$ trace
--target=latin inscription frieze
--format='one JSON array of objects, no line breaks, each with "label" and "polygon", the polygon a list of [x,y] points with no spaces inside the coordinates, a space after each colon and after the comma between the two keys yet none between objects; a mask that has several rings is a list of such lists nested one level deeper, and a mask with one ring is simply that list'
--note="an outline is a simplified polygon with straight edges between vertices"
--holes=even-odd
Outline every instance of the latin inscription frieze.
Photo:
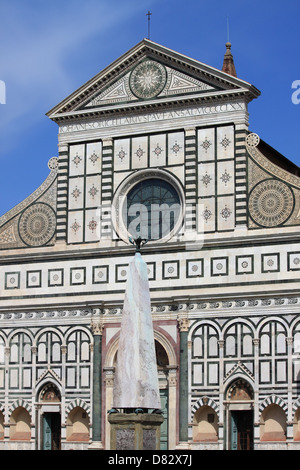
[{"label": "latin inscription frieze", "polygon": [[179,110],[166,111],[154,113],[149,113],[141,115],[135,115],[123,117],[109,118],[99,120],[91,122],[84,122],[75,124],[61,125],[59,131],[60,134],[90,130],[123,126],[135,124],[142,124],[154,122],[158,122],[172,119],[179,119],[204,115],[241,111],[246,109],[244,103],[235,102],[233,103],[226,103],[208,106],[181,109]]}]

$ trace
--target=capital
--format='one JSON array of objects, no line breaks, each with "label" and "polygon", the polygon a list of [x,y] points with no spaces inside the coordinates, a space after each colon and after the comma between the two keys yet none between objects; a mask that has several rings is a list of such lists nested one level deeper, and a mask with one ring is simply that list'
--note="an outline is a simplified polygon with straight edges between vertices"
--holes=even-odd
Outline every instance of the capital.
[{"label": "capital", "polygon": [[93,333],[93,335],[102,335],[103,329],[103,324],[99,321],[93,321],[92,319],[90,327]]},{"label": "capital", "polygon": [[180,332],[187,332],[189,328],[189,321],[187,317],[181,317],[179,316],[177,317],[178,325]]}]

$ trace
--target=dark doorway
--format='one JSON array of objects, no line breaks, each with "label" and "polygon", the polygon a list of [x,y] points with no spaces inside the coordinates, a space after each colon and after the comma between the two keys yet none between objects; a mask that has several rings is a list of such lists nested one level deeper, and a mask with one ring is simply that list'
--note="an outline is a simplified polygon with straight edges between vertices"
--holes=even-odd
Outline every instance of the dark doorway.
[{"label": "dark doorway", "polygon": [[242,410],[236,411],[231,411],[231,450],[253,450],[253,411],[249,410],[246,411]]},{"label": "dark doorway", "polygon": [[60,450],[61,432],[61,417],[60,413],[53,413],[43,413],[43,443],[42,450]]}]

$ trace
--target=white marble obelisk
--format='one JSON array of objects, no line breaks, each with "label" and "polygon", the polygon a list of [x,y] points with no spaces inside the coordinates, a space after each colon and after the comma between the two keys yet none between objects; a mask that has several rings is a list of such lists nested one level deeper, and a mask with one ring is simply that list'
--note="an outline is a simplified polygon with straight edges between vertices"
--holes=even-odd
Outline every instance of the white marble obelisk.
[{"label": "white marble obelisk", "polygon": [[139,252],[136,252],[133,260],[129,266],[125,297],[122,318],[119,344],[113,392],[113,407],[119,409],[134,408],[161,409],[159,390],[156,359],[151,309],[149,286],[147,271],[147,266]]}]

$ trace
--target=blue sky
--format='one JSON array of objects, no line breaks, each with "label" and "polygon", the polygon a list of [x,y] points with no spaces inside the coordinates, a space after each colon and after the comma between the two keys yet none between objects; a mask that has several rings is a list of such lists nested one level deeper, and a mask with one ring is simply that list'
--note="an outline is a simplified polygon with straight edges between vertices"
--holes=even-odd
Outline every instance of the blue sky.
[{"label": "blue sky", "polygon": [[32,193],[48,175],[47,161],[57,154],[57,125],[46,117],[45,113],[120,56],[147,36],[147,10],[151,11],[151,39],[155,42],[217,68],[221,68],[227,39],[227,16],[229,19],[229,34],[238,77],[255,85],[263,94],[249,105],[250,119],[250,129],[293,162],[300,166],[299,138],[300,106],[292,103],[292,83],[300,78],[300,0],[271,1],[267,0],[216,0],[212,1],[192,0],[0,0],[0,80],[6,84],[6,104],[0,104],[0,216]]}]

